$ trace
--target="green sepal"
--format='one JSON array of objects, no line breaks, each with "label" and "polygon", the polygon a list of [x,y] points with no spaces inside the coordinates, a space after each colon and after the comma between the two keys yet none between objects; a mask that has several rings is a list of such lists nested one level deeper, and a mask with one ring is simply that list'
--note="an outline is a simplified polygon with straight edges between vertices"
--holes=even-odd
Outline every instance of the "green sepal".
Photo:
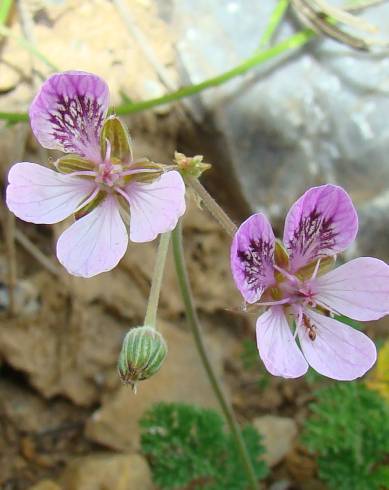
[{"label": "green sepal", "polygon": [[132,158],[131,143],[129,133],[127,128],[117,116],[111,116],[105,120],[100,137],[101,153],[103,158],[105,158],[107,151],[107,141],[111,144],[110,156],[110,161],[113,163],[127,163],[131,162]]},{"label": "green sepal", "polygon": [[[153,162],[147,159],[142,159],[131,165],[131,170],[145,170],[147,171],[131,174],[124,177],[126,184],[133,182],[151,183],[158,179],[162,174],[165,170],[164,165]],[[149,173],[147,170],[153,170]]]},{"label": "green sepal", "polygon": [[75,154],[68,154],[58,159],[54,164],[54,165],[58,171],[65,174],[74,172],[83,171],[91,171],[95,170],[96,166],[95,164],[87,159]]},{"label": "green sepal", "polygon": [[[317,275],[319,277],[327,273],[332,270],[335,264],[336,260],[336,256],[328,256],[321,259]],[[301,280],[305,280],[311,278],[315,270],[317,263],[318,258],[298,270],[297,275]]]}]

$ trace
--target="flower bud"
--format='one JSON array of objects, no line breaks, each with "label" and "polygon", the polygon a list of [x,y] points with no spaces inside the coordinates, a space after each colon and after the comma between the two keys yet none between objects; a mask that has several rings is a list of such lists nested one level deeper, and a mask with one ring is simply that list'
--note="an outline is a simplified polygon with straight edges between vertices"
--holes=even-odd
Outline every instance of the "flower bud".
[{"label": "flower bud", "polygon": [[202,161],[204,156],[200,155],[197,155],[193,157],[188,157],[180,152],[175,152],[174,161],[178,169],[183,176],[188,176],[196,178],[199,178],[203,172],[211,168],[211,164],[206,163]]},{"label": "flower bud", "polygon": [[118,369],[119,375],[123,383],[130,384],[135,388],[137,382],[149,378],[159,370],[167,354],[167,345],[161,334],[153,328],[148,326],[142,326],[131,329],[125,336],[118,362]]}]

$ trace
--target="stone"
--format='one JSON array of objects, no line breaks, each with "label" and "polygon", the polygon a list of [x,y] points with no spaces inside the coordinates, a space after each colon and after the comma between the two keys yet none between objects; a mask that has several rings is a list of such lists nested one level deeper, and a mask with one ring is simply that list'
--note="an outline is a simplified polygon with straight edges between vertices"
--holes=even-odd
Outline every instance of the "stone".
[{"label": "stone", "polygon": [[262,434],[264,438],[263,443],[265,447],[266,451],[264,455],[264,459],[270,467],[275,466],[282,461],[291,450],[298,431],[296,422],[291,418],[270,415],[266,415],[254,419],[253,424],[256,429]]},{"label": "stone", "polygon": [[[44,10],[47,23],[35,22],[33,26],[34,42],[50,62],[58,66],[58,71],[62,71],[77,68],[81,70],[97,73],[108,82],[111,92],[111,103],[117,105],[122,101],[122,93],[135,100],[145,98],[150,94],[150,86],[159,85],[158,75],[147,60],[139,43],[135,42],[120,14],[112,3],[106,0],[92,0],[88,2],[80,2],[76,0],[69,1],[42,6],[42,2],[37,2],[41,17]],[[45,64],[35,58],[13,37],[9,37],[2,50],[1,71],[7,73],[6,88],[13,88],[18,79],[22,80],[15,89],[3,96],[0,101],[1,110],[10,110],[25,109],[31,98],[31,84],[30,77],[32,62],[43,76],[47,76],[52,70]],[[154,3],[147,6],[138,1],[126,1],[135,25],[141,30],[162,66],[174,67],[175,57],[172,34],[165,22],[158,17]],[[9,27],[15,36],[23,36],[19,22],[13,22]],[[177,71],[170,68],[169,74],[175,84],[177,76]],[[134,77],[134,66],[137,73]],[[122,61],[130,59],[130,63]]]},{"label": "stone", "polygon": [[117,384],[116,373],[116,363],[124,334],[128,327],[128,323],[108,314],[101,305],[87,305],[76,302],[72,305],[64,292],[63,284],[43,271],[36,276],[33,281],[38,290],[46,292],[41,297],[41,306],[38,313],[11,318],[0,318],[0,357],[11,366],[27,375],[32,386],[47,398],[62,395],[72,400],[75,404],[86,406],[99,400],[105,385],[110,385],[112,374]]},{"label": "stone", "polygon": [[[138,421],[145,411],[158,402],[183,402],[206,407],[217,408],[217,403],[194,345],[190,334],[164,322],[159,322],[160,330],[168,345],[168,354],[165,362],[158,373],[148,380],[139,383],[136,396],[129,386],[123,386],[113,393],[109,393],[104,397],[102,407],[95,412],[87,422],[85,434],[92,441],[113,449],[124,451],[139,449],[139,433]],[[207,337],[206,345],[219,378],[222,371],[222,356],[221,347]]]},{"label": "stone", "polygon": [[[224,171],[240,188],[252,210],[265,210],[282,230],[281,222],[290,206],[308,187],[328,182],[338,183],[349,191],[359,209],[361,217],[361,254],[369,248],[375,256],[378,251],[388,258],[389,242],[385,233],[388,221],[389,201],[387,197],[389,137],[386,121],[389,108],[389,60],[382,50],[374,49],[372,54],[359,52],[328,38],[314,39],[303,48],[278,57],[250,72],[216,88],[204,91],[188,101],[197,112],[202,112],[203,123],[210,126],[209,140],[219,147],[219,172]],[[171,19],[177,33],[177,48],[185,75],[194,84],[231,69],[253,54],[258,48],[259,36],[265,29],[278,0],[263,1],[259,7],[253,2],[194,0],[173,0]],[[383,2],[358,14],[379,28],[379,39],[389,38],[389,4]],[[303,27],[290,10],[278,29],[273,44],[283,40]],[[369,206],[370,201],[380,198],[379,206]],[[369,228],[364,218],[365,212],[369,217]],[[190,14],[196,10],[196,23]],[[375,229],[374,237],[368,232]],[[358,30],[357,35],[365,35]]]},{"label": "stone", "polygon": [[65,469],[61,479],[63,487],[67,490],[153,490],[154,487],[152,483],[150,470],[145,459],[138,455],[134,454],[118,454],[104,453],[100,454],[77,458],[70,462]]},{"label": "stone", "polygon": [[56,483],[50,480],[44,480],[34,485],[27,490],[62,490],[62,487],[61,487]]}]

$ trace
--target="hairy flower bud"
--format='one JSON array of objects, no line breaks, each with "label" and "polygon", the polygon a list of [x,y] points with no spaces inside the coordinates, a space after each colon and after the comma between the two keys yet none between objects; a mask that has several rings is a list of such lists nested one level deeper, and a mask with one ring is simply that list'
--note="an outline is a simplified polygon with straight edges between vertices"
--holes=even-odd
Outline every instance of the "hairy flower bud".
[{"label": "hairy flower bud", "polygon": [[153,328],[148,326],[142,326],[131,329],[125,336],[118,362],[118,371],[121,379],[125,384],[130,384],[135,388],[137,382],[149,378],[159,370],[167,354],[167,345],[161,334]]},{"label": "hairy flower bud", "polygon": [[180,173],[184,176],[199,178],[203,172],[211,168],[211,164],[203,162],[203,155],[197,155],[193,157],[188,157],[180,152],[175,152],[174,161]]}]

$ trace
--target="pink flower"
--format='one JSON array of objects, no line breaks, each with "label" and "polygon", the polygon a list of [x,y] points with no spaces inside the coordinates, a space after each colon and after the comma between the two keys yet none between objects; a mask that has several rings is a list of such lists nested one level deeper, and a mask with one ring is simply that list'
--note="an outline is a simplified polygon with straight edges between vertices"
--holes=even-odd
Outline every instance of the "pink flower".
[{"label": "pink flower", "polygon": [[185,186],[178,171],[166,171],[164,167],[146,160],[134,161],[132,157],[130,141],[126,127],[114,116],[106,118],[109,100],[109,92],[106,83],[96,75],[80,72],[66,72],[52,75],[42,86],[30,108],[31,127],[38,141],[46,148],[60,150],[68,154],[55,162],[56,171],[30,162],[17,163],[10,170],[6,198],[8,207],[19,219],[38,224],[54,224],[74,214],[77,220],[60,237],[57,244],[57,258],[71,274],[84,277],[90,277],[115,267],[127,249],[128,237],[125,221],[130,223],[129,234],[133,242],[146,242],[155,239],[157,235],[174,229],[180,216],[185,212]]},{"label": "pink flower", "polygon": [[[270,224],[262,213],[254,214],[242,224],[234,237],[231,250],[231,266],[235,282],[247,303],[269,307],[257,320],[256,330],[259,354],[269,372],[274,375],[289,378],[301,377],[308,370],[308,364],[321,374],[337,380],[352,380],[365,374],[376,361],[376,349],[374,344],[367,336],[334,318],[336,313],[361,321],[374,320],[389,314],[389,266],[378,259],[367,257],[355,259],[333,270],[329,267],[335,262],[335,254],[343,251],[354,241],[358,227],[358,218],[350,197],[342,188],[332,185],[326,185],[309,189],[291,208],[285,220],[283,245],[275,238]],[[301,350],[296,343],[297,336]],[[290,330],[295,324],[295,331]]]}]

